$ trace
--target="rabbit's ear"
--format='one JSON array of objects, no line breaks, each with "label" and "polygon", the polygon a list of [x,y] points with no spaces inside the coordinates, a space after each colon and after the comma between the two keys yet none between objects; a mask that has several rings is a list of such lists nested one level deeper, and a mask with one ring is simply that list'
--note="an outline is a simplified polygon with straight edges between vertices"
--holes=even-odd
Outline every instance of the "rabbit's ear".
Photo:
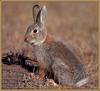
[{"label": "rabbit's ear", "polygon": [[37,21],[36,19],[37,23],[41,26],[45,26],[44,25],[46,21],[47,15],[47,11],[46,6],[43,6],[39,12],[37,16]]},{"label": "rabbit's ear", "polygon": [[36,5],[33,6],[32,10],[34,23],[36,23],[37,16],[40,10],[40,6],[36,4]]}]

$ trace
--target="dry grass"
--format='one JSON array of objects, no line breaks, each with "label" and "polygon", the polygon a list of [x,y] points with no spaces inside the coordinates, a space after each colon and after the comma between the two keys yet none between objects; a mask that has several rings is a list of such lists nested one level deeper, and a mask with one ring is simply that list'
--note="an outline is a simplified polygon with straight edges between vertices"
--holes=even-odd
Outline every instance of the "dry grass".
[{"label": "dry grass", "polygon": [[86,71],[87,74],[90,79],[89,85],[88,83],[86,87],[87,88],[94,88],[92,89],[98,88],[98,8],[97,3],[93,2],[74,2],[76,3],[68,2],[41,2],[43,3],[37,2],[33,2],[21,3],[23,2],[17,3],[12,2],[6,3],[5,1],[2,5],[2,52],[4,52],[8,50],[13,47],[17,49],[19,49],[23,47],[24,45],[24,35],[28,26],[33,22],[31,8],[32,10],[32,6],[36,3],[44,4],[47,6],[48,12],[47,29],[48,33],[52,35],[57,39],[62,41],[63,42],[70,48],[74,51],[81,60],[81,61],[85,67]]}]

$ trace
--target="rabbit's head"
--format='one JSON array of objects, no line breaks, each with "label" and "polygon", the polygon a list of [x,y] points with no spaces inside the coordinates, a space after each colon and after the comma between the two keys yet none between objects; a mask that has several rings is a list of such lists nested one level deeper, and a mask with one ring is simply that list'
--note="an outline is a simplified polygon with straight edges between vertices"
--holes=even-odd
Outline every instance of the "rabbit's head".
[{"label": "rabbit's head", "polygon": [[25,35],[25,42],[29,43],[30,44],[38,45],[42,43],[46,40],[47,32],[45,26],[47,15],[47,13],[46,6],[39,7],[41,6],[37,5],[34,5],[32,10],[33,14],[33,17],[34,23],[27,28],[27,31]]}]

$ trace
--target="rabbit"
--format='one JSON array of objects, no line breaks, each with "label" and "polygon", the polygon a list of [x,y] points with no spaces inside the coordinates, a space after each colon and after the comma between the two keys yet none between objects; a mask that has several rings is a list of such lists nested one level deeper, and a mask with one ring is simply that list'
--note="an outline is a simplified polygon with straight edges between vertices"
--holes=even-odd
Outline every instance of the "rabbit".
[{"label": "rabbit", "polygon": [[[24,41],[31,46],[32,46],[33,49],[32,50],[34,59],[38,61],[40,69],[39,70],[39,76],[40,74],[42,78],[46,75],[49,78],[49,76],[53,77],[54,81],[62,85],[69,86],[74,86],[79,87],[83,86],[88,83],[88,78],[87,78],[85,70],[82,64],[72,51],[64,44],[60,41],[58,41],[49,35],[47,33],[46,24],[47,14],[47,10],[45,5],[41,6],[37,5],[34,5],[32,9],[33,17],[33,24],[28,27],[26,32],[25,35]],[[44,75],[42,74],[46,74]]]}]

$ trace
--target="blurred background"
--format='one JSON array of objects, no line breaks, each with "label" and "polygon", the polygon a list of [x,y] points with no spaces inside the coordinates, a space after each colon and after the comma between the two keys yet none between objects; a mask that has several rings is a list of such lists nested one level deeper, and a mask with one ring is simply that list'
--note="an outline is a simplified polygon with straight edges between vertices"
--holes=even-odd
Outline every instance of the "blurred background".
[{"label": "blurred background", "polygon": [[55,1],[51,2],[47,1],[49,2],[3,2],[2,5],[2,52],[4,52],[7,50],[8,50],[13,47],[19,49],[23,47],[24,43],[24,36],[28,26],[33,23],[32,8],[33,5],[35,4],[46,5],[48,12],[46,28],[47,27],[48,34],[51,34],[54,38],[63,42],[64,43],[78,55],[85,67],[87,74],[88,75],[90,79],[89,88],[97,88],[98,86],[98,3],[96,2],[54,2]]}]

